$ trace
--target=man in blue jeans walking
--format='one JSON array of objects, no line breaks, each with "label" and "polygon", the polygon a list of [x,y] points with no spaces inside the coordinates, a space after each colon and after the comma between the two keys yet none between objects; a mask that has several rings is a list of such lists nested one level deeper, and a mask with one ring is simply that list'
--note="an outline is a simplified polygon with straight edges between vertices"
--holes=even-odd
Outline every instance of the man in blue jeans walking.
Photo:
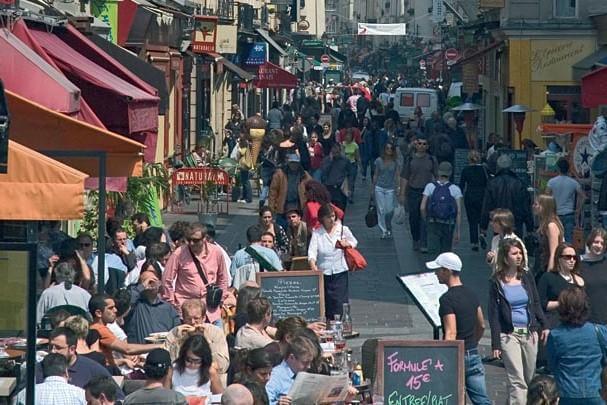
[{"label": "man in blue jeans walking", "polygon": [[426,263],[426,267],[434,271],[440,283],[448,286],[448,291],[439,298],[439,313],[441,317],[445,340],[463,340],[465,347],[465,386],[470,402],[474,404],[492,404],[487,394],[485,379],[485,371],[477,347],[484,331],[484,320],[479,301],[474,292],[463,285],[460,278],[460,274],[462,270],[462,261],[455,253],[448,252],[438,255],[435,260]]}]

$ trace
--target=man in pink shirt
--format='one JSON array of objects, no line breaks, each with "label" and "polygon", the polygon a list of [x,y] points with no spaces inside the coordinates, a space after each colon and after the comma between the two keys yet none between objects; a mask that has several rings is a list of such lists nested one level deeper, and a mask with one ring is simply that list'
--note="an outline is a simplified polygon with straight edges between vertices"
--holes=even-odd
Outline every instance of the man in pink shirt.
[{"label": "man in pink shirt", "polygon": [[[219,247],[208,242],[206,237],[207,229],[204,225],[195,222],[187,231],[187,237],[188,243],[181,246],[174,251],[166,264],[162,279],[163,292],[161,297],[175,307],[177,311],[181,314],[181,304],[188,299],[206,299],[207,285],[203,280],[194,261],[197,258],[209,284],[215,284],[223,290],[222,304],[235,304],[235,299],[228,291],[228,275],[226,265]],[[207,308],[207,321],[216,324],[221,324],[221,305],[217,308]]]}]

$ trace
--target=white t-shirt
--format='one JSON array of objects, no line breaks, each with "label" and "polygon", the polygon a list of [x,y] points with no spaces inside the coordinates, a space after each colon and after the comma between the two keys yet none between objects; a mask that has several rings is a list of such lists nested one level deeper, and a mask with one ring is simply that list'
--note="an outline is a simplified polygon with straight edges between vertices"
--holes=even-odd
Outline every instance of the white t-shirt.
[{"label": "white t-shirt", "polygon": [[[454,184],[450,184],[449,189],[451,196],[455,199],[463,198],[463,195],[460,188],[456,185]],[[430,197],[433,193],[436,188],[435,184],[432,181],[425,186],[423,193],[424,196]],[[439,184],[446,184],[446,182],[444,182],[438,181]]]},{"label": "white t-shirt", "polygon": [[210,398],[212,394],[210,380],[201,386],[198,385],[199,377],[199,371],[185,368],[183,373],[181,373],[175,368],[173,369],[172,380],[173,390],[182,394],[187,397],[190,396],[199,397],[203,396]]}]

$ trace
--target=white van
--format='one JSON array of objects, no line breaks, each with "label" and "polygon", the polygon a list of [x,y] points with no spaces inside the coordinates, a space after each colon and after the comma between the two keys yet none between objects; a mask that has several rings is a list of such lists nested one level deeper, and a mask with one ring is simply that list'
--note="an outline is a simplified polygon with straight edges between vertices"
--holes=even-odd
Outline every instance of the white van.
[{"label": "white van", "polygon": [[394,108],[399,114],[402,122],[406,123],[408,121],[414,118],[414,114],[416,107],[420,106],[426,119],[430,117],[431,113],[438,110],[438,94],[436,90],[428,88],[397,88],[394,94]]}]

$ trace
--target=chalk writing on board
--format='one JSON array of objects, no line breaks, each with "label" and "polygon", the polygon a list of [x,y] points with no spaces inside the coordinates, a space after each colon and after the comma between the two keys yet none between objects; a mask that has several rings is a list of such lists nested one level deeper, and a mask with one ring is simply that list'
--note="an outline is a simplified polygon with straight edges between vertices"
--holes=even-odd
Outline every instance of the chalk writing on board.
[{"label": "chalk writing on board", "polygon": [[312,276],[307,275],[294,277],[285,275],[282,277],[265,277],[261,279],[261,285],[262,295],[268,297],[273,305],[273,316],[274,320],[296,315],[302,316],[305,320],[317,320],[320,316],[321,299],[318,279],[318,275]]}]

